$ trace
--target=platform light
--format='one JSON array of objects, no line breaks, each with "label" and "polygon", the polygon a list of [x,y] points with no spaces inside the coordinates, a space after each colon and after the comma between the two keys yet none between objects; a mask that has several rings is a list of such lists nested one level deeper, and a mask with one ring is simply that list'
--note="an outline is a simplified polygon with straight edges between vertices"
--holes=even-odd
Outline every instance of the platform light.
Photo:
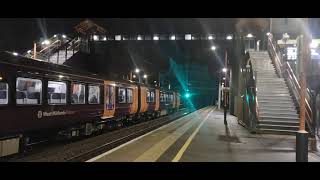
[{"label": "platform light", "polygon": [[93,38],[96,42],[98,40],[98,36],[96,35],[94,35]]},{"label": "platform light", "polygon": [[143,78],[146,79],[147,77],[146,73],[145,75],[144,73]]},{"label": "platform light", "polygon": [[154,83],[157,83],[157,81],[154,81]]},{"label": "platform light", "polygon": [[15,56],[18,56],[18,53],[16,52],[11,53]]},{"label": "platform light", "polygon": [[267,32],[266,35],[269,36],[272,34],[269,32]]},{"label": "platform light", "polygon": [[252,38],[254,36],[250,33],[245,37]]},{"label": "platform light", "polygon": [[49,45],[50,43],[50,41],[49,40],[45,40],[40,44],[45,45]]},{"label": "platform light", "polygon": [[216,46],[211,46],[211,50],[215,51],[216,50]]},{"label": "platform light", "polygon": [[234,38],[230,35],[229,35],[225,38],[228,40],[232,40]]},{"label": "platform light", "polygon": [[213,36],[211,35],[209,35],[208,38],[208,40],[213,40]]},{"label": "platform light", "polygon": [[31,52],[31,50],[28,50],[27,53],[30,54]]},{"label": "platform light", "polygon": [[310,48],[317,48],[318,47],[318,43],[314,41],[313,40],[310,44]]},{"label": "platform light", "polygon": [[65,77],[62,75],[58,75],[58,76],[60,79]]},{"label": "platform light", "polygon": [[192,39],[192,35],[190,34],[186,34],[185,36],[185,40],[191,40]]},{"label": "platform light", "polygon": [[176,36],[175,35],[171,35],[170,38],[170,40],[176,40]]},{"label": "platform light", "polygon": [[142,40],[142,36],[141,38],[140,34],[137,38],[137,40]]},{"label": "platform light", "polygon": [[53,37],[57,37],[56,33]]},{"label": "platform light", "polygon": [[109,85],[113,86],[117,86],[116,85],[115,83],[113,83]]},{"label": "platform light", "polygon": [[155,35],[153,38],[153,40],[159,40],[159,36]]},{"label": "platform light", "polygon": [[121,39],[121,35],[116,35],[115,38],[115,40],[120,41]]},{"label": "platform light", "polygon": [[104,37],[103,40],[106,41],[107,39],[108,38]]},{"label": "platform light", "polygon": [[136,75],[133,75],[133,78],[136,78]]},{"label": "platform light", "polygon": [[137,73],[141,72],[140,71],[140,69],[136,68],[135,71]]},{"label": "platform light", "polygon": [[225,74],[227,72],[227,68],[223,68],[222,70]]},{"label": "platform light", "polygon": [[67,38],[67,36],[63,34],[62,37],[63,38]]},{"label": "platform light", "polygon": [[226,80],[225,76],[224,78],[223,76],[223,80]]},{"label": "platform light", "polygon": [[3,79],[0,75],[0,81],[3,80]]}]

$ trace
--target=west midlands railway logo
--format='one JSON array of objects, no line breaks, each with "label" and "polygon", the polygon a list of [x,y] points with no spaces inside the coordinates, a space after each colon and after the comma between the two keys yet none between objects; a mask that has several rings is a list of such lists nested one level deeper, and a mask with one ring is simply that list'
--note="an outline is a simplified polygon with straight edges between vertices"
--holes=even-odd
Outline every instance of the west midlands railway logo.
[{"label": "west midlands railway logo", "polygon": [[42,111],[38,111],[38,115],[37,115],[39,119],[42,118],[43,114]]}]

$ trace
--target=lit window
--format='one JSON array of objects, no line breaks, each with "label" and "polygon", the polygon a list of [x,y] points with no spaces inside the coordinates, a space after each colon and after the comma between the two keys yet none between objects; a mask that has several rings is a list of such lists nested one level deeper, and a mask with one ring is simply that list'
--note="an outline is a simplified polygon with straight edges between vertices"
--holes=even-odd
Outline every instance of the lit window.
[{"label": "lit window", "polygon": [[118,102],[121,103],[125,103],[126,101],[126,90],[123,88],[119,88],[118,93]]},{"label": "lit window", "polygon": [[89,104],[100,104],[100,87],[98,86],[89,86],[89,90],[88,101]]},{"label": "lit window", "polygon": [[126,89],[127,91],[127,97],[126,95],[127,99],[127,103],[132,103],[133,101],[133,90],[131,89]]},{"label": "lit window", "polygon": [[42,81],[37,79],[23,78],[17,78],[16,85],[16,103],[19,105],[25,104],[36,105],[41,104],[42,100],[42,94],[41,96],[42,90]]},{"label": "lit window", "polygon": [[48,81],[48,104],[66,104],[66,83],[62,82],[60,82]]},{"label": "lit window", "polygon": [[293,47],[288,47],[287,50],[287,59],[290,60],[296,60],[297,58],[297,48]]},{"label": "lit window", "polygon": [[191,40],[192,39],[192,35],[190,34],[186,34],[185,36],[185,40]]},{"label": "lit window", "polygon": [[85,104],[85,85],[83,84],[72,84],[71,102],[73,104]]},{"label": "lit window", "polygon": [[0,105],[3,105],[8,104],[8,84],[6,83],[0,82]]}]

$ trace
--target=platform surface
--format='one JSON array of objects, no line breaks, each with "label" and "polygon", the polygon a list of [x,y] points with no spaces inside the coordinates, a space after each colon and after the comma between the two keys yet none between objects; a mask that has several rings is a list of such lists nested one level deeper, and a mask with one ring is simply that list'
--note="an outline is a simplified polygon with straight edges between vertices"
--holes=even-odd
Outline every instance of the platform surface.
[{"label": "platform surface", "polygon": [[[216,107],[207,107],[189,114],[160,128],[142,136],[98,156],[87,162],[295,162],[295,136],[289,135],[252,134],[245,128],[237,123],[237,118],[231,115],[227,116],[228,126],[224,125],[223,120],[223,112],[216,109]],[[313,152],[309,152],[309,162],[320,162],[320,157]]]}]

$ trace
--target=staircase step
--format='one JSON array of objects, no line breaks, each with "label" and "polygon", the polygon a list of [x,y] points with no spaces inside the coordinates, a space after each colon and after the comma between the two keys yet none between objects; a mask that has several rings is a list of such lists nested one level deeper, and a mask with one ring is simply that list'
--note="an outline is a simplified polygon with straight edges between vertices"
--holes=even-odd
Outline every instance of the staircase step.
[{"label": "staircase step", "polygon": [[274,100],[268,100],[270,101],[266,100],[259,100],[258,103],[261,104],[271,104],[280,105],[287,106],[285,105],[290,105],[294,104],[292,100],[290,101],[284,101],[278,100],[280,101]]},{"label": "staircase step", "polygon": [[265,119],[274,120],[294,120],[298,121],[299,119],[298,115],[296,113],[296,117],[287,117],[273,116],[266,116],[260,115],[259,118],[262,119],[267,120]]},{"label": "staircase step", "polygon": [[297,130],[285,130],[275,129],[259,128],[258,131],[260,133],[264,133],[279,134],[294,135],[297,133]]},{"label": "staircase step", "polygon": [[275,102],[275,103],[279,102],[290,103],[294,103],[292,99],[290,98],[281,98],[283,99],[275,98],[266,98],[258,97],[258,103],[263,102],[267,102],[265,103],[271,102]]},{"label": "staircase step", "polygon": [[282,92],[278,91],[262,91],[258,89],[257,94],[258,97],[263,96],[273,96],[273,94],[276,98],[277,95],[281,96],[279,95],[284,96],[290,96],[291,98],[291,94],[288,92],[280,91]]},{"label": "staircase step", "polygon": [[260,120],[259,119],[258,124],[266,124],[271,125],[269,124],[274,125],[284,125],[295,126],[299,126],[299,123],[301,122],[297,121],[283,121],[267,120]]},{"label": "staircase step", "polygon": [[271,124],[267,124],[259,123],[258,126],[259,128],[274,129],[284,129],[282,130],[287,129],[299,129],[299,123],[296,125],[287,125]]},{"label": "staircase step", "polygon": [[293,109],[296,108],[294,104],[283,106],[285,105],[271,104],[263,104],[259,103],[259,108],[277,108],[285,110]]},{"label": "staircase step", "polygon": [[263,98],[271,98],[269,97],[274,98],[282,98],[280,97],[285,98],[283,97],[289,98],[287,97],[291,98],[291,95],[289,94],[270,94],[272,95],[268,94],[262,94],[258,95],[258,98],[262,97]]},{"label": "staircase step", "polygon": [[266,106],[268,107],[264,106],[260,106],[260,103],[259,106],[259,111],[262,112],[284,112],[288,113],[286,112],[293,113],[293,112],[297,113],[297,109],[294,107],[272,107],[268,106],[270,107]]}]

